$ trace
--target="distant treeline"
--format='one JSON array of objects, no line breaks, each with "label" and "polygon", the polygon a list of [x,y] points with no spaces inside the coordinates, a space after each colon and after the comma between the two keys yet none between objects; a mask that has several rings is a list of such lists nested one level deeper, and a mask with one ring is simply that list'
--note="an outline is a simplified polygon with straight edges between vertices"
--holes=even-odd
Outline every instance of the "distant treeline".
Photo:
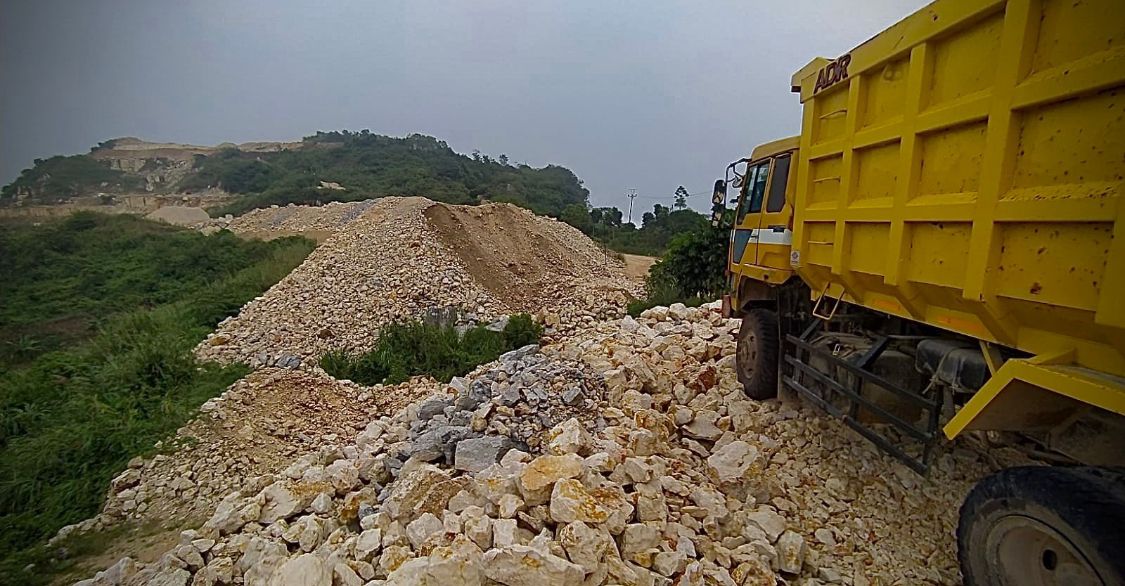
[{"label": "distant treeline", "polygon": [[708,217],[688,209],[675,210],[657,203],[651,212],[644,212],[641,217],[640,227],[624,221],[622,211],[615,207],[601,207],[590,209],[567,209],[560,219],[569,223],[614,250],[625,253],[655,256],[660,256],[667,248],[674,237],[680,234],[702,231],[709,227]]}]

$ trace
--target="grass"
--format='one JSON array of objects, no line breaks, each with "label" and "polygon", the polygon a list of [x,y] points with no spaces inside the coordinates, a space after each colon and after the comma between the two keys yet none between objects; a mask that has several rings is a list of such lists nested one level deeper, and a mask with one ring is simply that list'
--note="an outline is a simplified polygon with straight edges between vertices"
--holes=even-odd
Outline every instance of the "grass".
[{"label": "grass", "polygon": [[359,355],[351,355],[341,351],[331,351],[321,358],[320,366],[335,378],[351,380],[361,384],[397,384],[417,375],[428,375],[440,381],[447,381],[456,376],[464,375],[479,365],[497,359],[502,353],[530,344],[537,343],[542,334],[542,329],[527,313],[511,316],[503,331],[495,332],[479,326],[460,334],[452,327],[413,322],[393,324],[382,329],[375,350]]},{"label": "grass", "polygon": [[206,290],[208,285],[264,258],[276,248],[271,243],[243,241],[226,231],[207,237],[198,233],[129,216],[81,213],[42,226],[14,223],[0,229],[0,308],[0,371],[26,363],[52,350],[68,347],[92,336],[107,316],[139,308],[153,308]]},{"label": "grass", "polygon": [[[222,366],[197,362],[190,351],[217,323],[283,277],[312,250],[314,243],[294,237],[265,242],[243,241],[228,234],[208,236],[132,218],[82,214],[58,223],[39,227],[18,227],[2,238],[0,332],[21,331],[17,353],[4,356],[0,376],[0,577],[33,555],[36,545],[65,525],[96,515],[110,480],[134,456],[152,453],[154,444],[184,424],[202,402],[214,396],[249,371],[244,365]],[[39,328],[62,319],[78,320],[85,324],[67,337],[35,346]]]},{"label": "grass", "polygon": [[[120,538],[128,532],[128,528],[123,524],[111,529],[72,536],[65,539],[55,547],[39,544],[29,547],[14,554],[0,563],[0,584],[8,584],[26,586],[51,583],[56,581],[70,583],[90,577],[90,575],[82,575],[82,560],[102,554],[107,544]],[[60,549],[65,550],[66,556],[58,556]]]}]

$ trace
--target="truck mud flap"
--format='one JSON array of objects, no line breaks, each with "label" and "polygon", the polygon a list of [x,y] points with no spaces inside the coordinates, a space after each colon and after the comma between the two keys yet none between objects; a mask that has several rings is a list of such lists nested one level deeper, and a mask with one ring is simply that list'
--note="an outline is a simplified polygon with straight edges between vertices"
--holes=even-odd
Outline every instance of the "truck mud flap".
[{"label": "truck mud flap", "polygon": [[[843,360],[826,349],[813,346],[809,341],[819,328],[822,320],[816,320],[799,336],[787,335],[785,339],[784,366],[782,370],[782,383],[824,411],[840,419],[858,433],[920,474],[926,473],[935,442],[939,435],[939,418],[941,410],[941,396],[931,400],[917,393],[903,388],[868,369],[887,346],[888,340],[883,337],[856,361]],[[884,408],[863,394],[864,383],[875,385],[922,409],[927,426],[919,427]],[[844,384],[810,364],[813,355],[855,376],[856,383],[851,385]],[[897,430],[902,437],[901,441],[894,441],[863,423],[859,417],[861,410]]]}]

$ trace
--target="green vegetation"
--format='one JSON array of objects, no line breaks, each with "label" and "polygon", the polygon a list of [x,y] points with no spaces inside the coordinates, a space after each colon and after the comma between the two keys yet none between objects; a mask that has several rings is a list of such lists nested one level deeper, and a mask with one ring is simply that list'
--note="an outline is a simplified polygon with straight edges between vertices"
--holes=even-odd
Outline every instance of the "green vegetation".
[{"label": "green vegetation", "polygon": [[[553,166],[536,169],[526,165],[511,165],[503,154],[497,159],[475,152],[472,157],[455,153],[444,141],[418,134],[397,138],[362,132],[319,132],[304,139],[304,148],[267,155],[226,151],[199,161],[197,172],[180,184],[180,190],[216,186],[231,192],[250,194],[217,212],[239,214],[254,208],[292,203],[307,204],[318,202],[359,200],[388,195],[423,196],[440,201],[459,204],[476,203],[483,199],[513,203],[542,214],[559,216],[567,206],[576,204],[585,209],[588,193],[576,176],[566,168]],[[321,181],[338,183],[346,189],[340,190],[319,188]]]},{"label": "green vegetation", "polygon": [[728,255],[728,232],[709,227],[684,233],[673,238],[662,258],[654,264],[650,271],[650,278],[673,288],[686,297],[702,297],[712,299],[721,294],[725,285],[725,274]]},{"label": "green vegetation", "polygon": [[512,315],[502,331],[491,331],[481,325],[460,334],[452,327],[413,322],[390,325],[382,329],[375,349],[355,357],[342,351],[330,351],[321,360],[320,366],[332,376],[368,385],[401,383],[413,376],[428,375],[440,381],[447,381],[456,376],[464,375],[479,365],[496,359],[503,353],[530,344],[537,343],[542,334],[542,329],[528,314]]},{"label": "green vegetation", "polygon": [[627,309],[629,314],[634,316],[651,307],[681,302],[689,306],[696,306],[720,296],[724,290],[727,258],[728,232],[707,227],[680,234],[673,238],[662,258],[653,265],[646,281],[648,298],[631,302]]},{"label": "green vegetation", "polygon": [[[196,408],[247,372],[243,365],[222,366],[197,362],[190,351],[221,320],[286,275],[314,248],[312,242],[295,237],[266,242],[242,241],[229,234],[205,235],[129,217],[80,214],[45,226],[8,226],[0,235],[0,331],[15,338],[19,353],[6,353],[0,363],[0,561],[0,575],[6,575],[44,551],[35,545],[63,526],[95,515],[112,476],[132,457],[153,451],[153,445],[186,422]],[[66,336],[40,335],[62,320],[77,323]]]},{"label": "green vegetation", "polygon": [[45,159],[35,159],[33,167],[23,170],[17,179],[0,189],[0,202],[15,199],[19,193],[34,193],[43,194],[52,199],[63,199],[85,195],[91,195],[101,192],[114,193],[143,188],[144,181],[138,176],[129,175],[119,170],[112,169],[105,163],[85,155],[56,156]]},{"label": "green vegetation", "polygon": [[227,148],[211,156],[196,155],[193,174],[187,176],[179,183],[178,188],[185,191],[215,187],[220,187],[229,192],[240,194],[259,193],[269,188],[283,175],[283,171],[276,166],[257,158],[258,153],[243,153],[236,148]]},{"label": "green vegetation", "polygon": [[[27,362],[42,354],[86,338],[93,334],[98,319],[126,310],[155,307],[205,291],[208,285],[264,258],[276,247],[270,243],[241,240],[225,230],[207,238],[196,232],[123,215],[80,213],[39,227],[11,222],[0,231],[0,320],[0,375],[8,368]],[[220,312],[235,311],[239,305],[219,307]]]}]

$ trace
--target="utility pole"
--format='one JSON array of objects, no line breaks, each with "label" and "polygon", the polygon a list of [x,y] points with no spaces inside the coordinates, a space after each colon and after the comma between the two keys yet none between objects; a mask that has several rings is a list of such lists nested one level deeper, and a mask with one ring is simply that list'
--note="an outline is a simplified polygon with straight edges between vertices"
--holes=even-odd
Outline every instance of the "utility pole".
[{"label": "utility pole", "polygon": [[627,223],[631,223],[631,216],[633,204],[633,200],[637,197],[637,189],[629,189],[626,195],[629,200],[628,217]]}]

